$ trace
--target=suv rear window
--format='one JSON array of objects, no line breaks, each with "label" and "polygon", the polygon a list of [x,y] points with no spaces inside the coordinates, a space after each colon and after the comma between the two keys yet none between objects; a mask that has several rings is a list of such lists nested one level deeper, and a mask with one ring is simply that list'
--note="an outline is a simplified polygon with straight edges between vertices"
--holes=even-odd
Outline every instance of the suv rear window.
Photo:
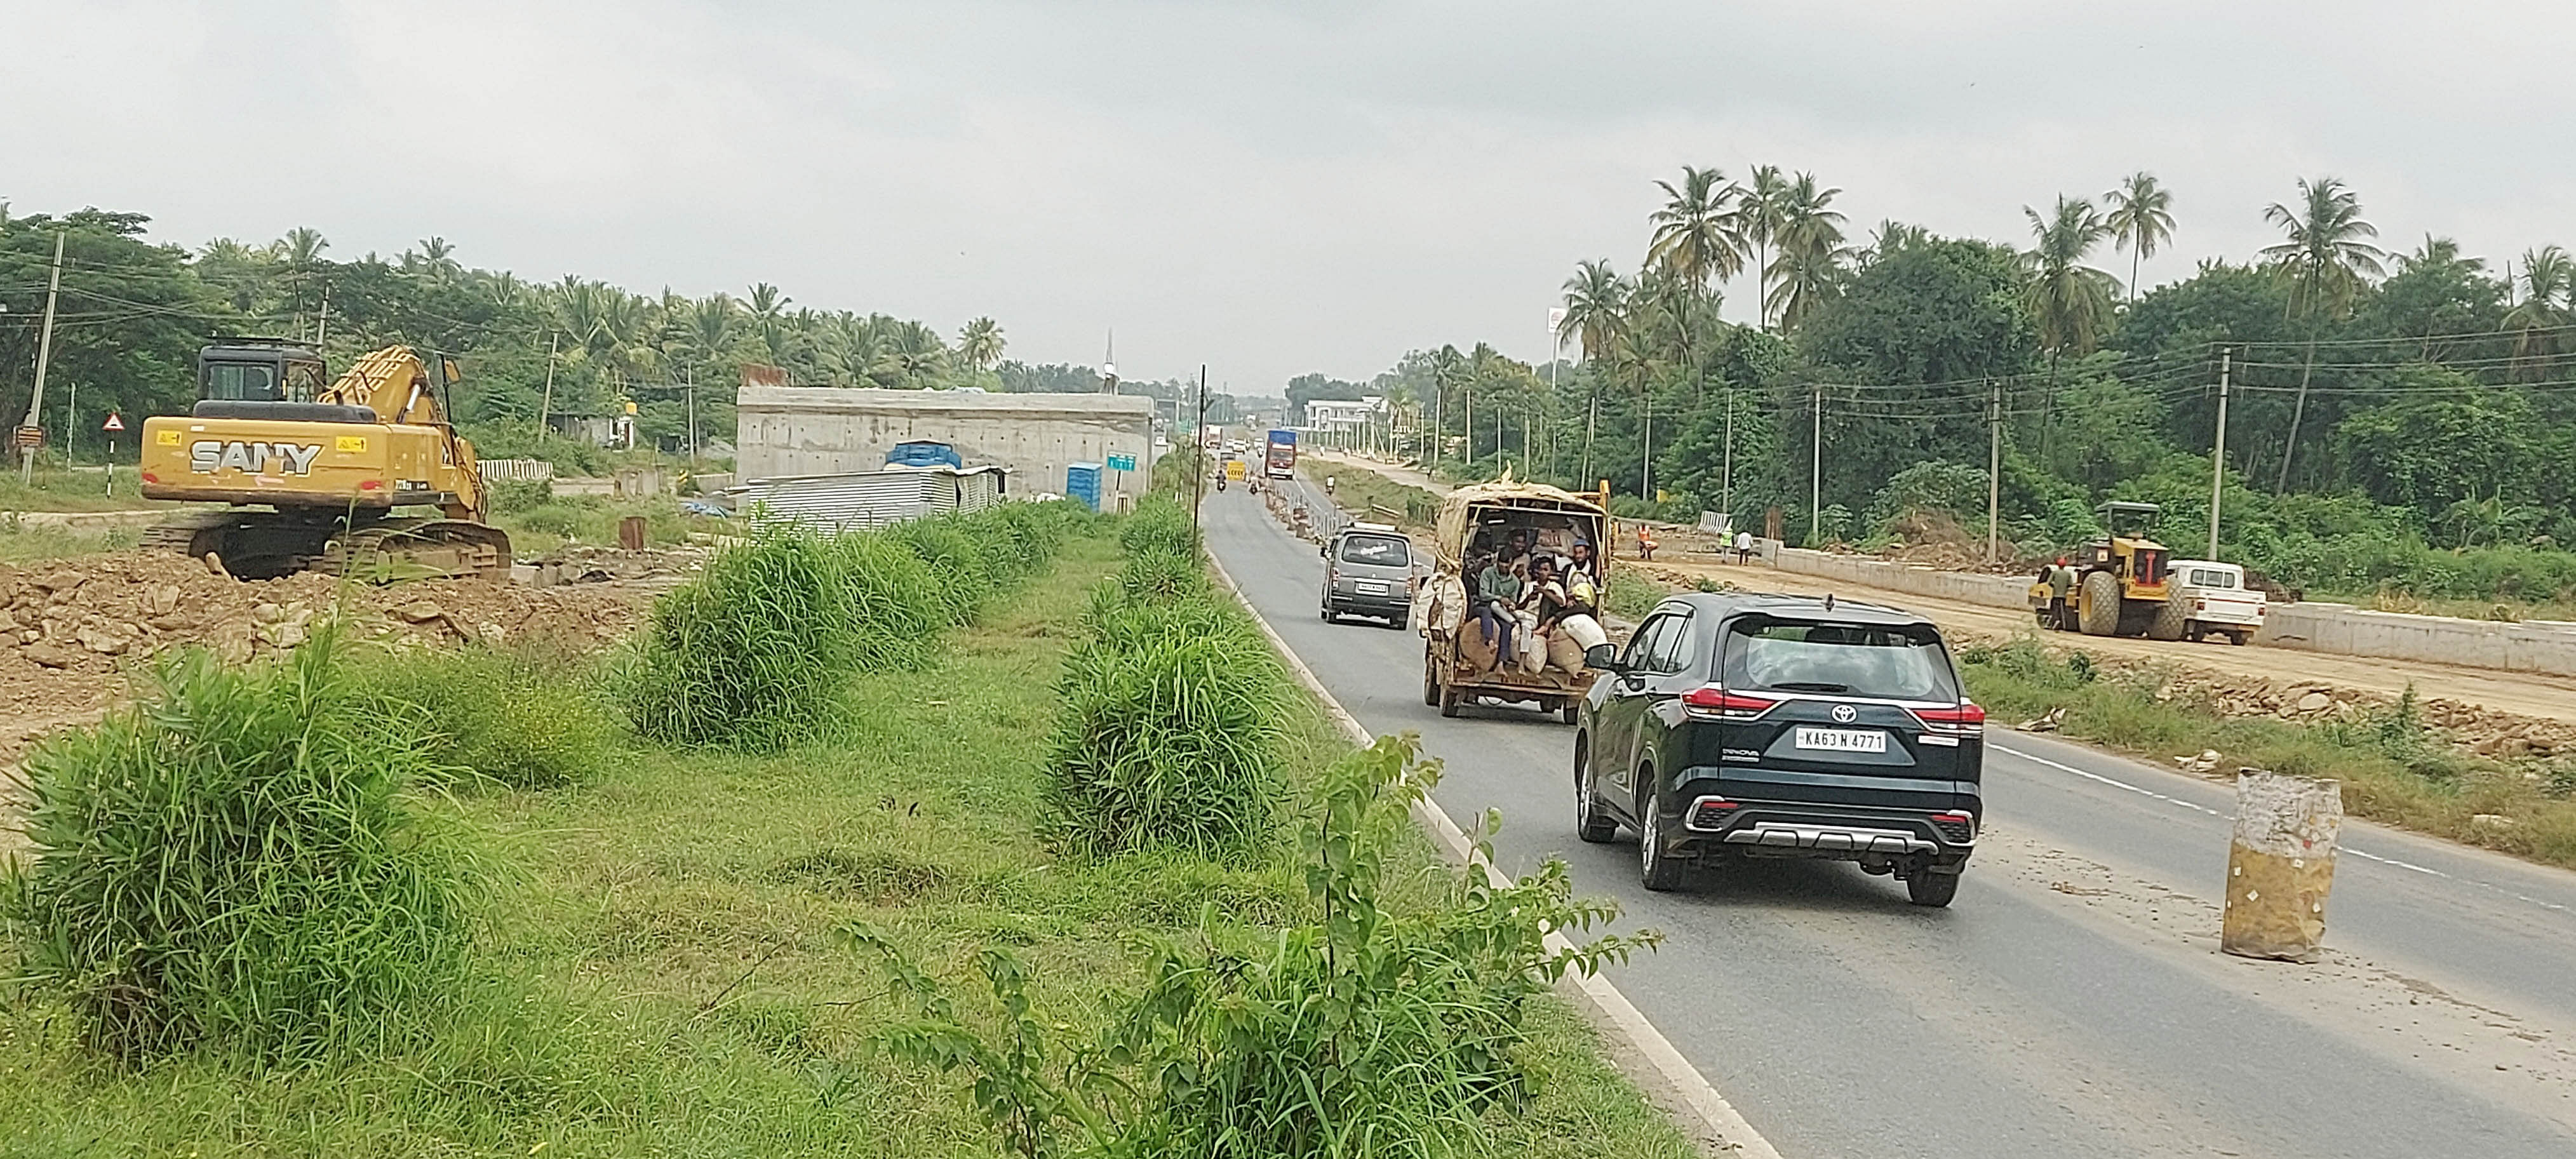
[{"label": "suv rear window", "polygon": [[1344,537],[1339,561],[1348,564],[1371,566],[1410,567],[1409,543],[1404,539],[1387,535],[1355,534]]},{"label": "suv rear window", "polygon": [[1735,621],[1728,631],[1722,653],[1722,684],[1729,689],[1819,693],[1911,701],[1953,702],[1960,699],[1955,675],[1936,631],[1927,626],[1895,627],[1752,618]]}]

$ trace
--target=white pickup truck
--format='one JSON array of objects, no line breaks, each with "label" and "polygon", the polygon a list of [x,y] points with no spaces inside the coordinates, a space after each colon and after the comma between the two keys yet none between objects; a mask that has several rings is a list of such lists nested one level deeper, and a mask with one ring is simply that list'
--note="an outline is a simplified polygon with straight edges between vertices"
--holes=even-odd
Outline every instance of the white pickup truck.
[{"label": "white pickup truck", "polygon": [[2242,567],[2233,564],[2204,560],[2176,559],[2168,564],[2168,600],[2186,619],[2184,638],[2196,641],[2213,634],[2225,636],[2233,645],[2244,645],[2263,626],[2267,605],[2263,591],[2246,588]]}]

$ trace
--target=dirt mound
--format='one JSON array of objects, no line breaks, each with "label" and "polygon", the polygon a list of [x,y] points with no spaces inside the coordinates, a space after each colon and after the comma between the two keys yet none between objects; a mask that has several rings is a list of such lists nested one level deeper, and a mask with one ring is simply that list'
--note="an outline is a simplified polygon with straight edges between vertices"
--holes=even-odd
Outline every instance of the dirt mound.
[{"label": "dirt mound", "polygon": [[342,607],[358,633],[429,641],[546,639],[577,647],[594,647],[629,631],[641,617],[641,593],[610,587],[531,588],[466,580],[423,581],[376,588],[309,573],[269,581],[239,582],[184,556],[131,552],[23,567],[0,566],[0,684],[17,685],[46,671],[105,675],[124,660],[148,657],[171,647],[204,644],[234,662],[293,647],[308,638],[317,622]]},{"label": "dirt mound", "polygon": [[[2230,718],[2270,718],[2296,723],[2351,722],[2385,718],[2399,709],[2400,697],[2312,680],[2279,681],[2164,661],[2146,661],[2088,653],[2096,670],[2106,678],[2131,680],[2153,686],[2154,699],[2200,705],[2217,715]],[[2505,761],[2544,761],[2576,755],[2576,723],[2507,713],[2449,698],[2418,699],[2413,709],[2416,722],[2441,740],[2474,755]],[[1955,637],[1999,645],[2010,643],[2005,638],[1970,634]],[[2050,654],[2061,658],[2074,649],[2044,644]]]}]

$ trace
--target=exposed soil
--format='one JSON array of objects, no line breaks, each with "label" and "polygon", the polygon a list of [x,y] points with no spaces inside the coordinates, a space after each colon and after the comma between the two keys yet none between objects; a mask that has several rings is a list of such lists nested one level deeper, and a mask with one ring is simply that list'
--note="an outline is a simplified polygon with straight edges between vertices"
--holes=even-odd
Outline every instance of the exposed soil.
[{"label": "exposed soil", "polygon": [[[2412,685],[2421,699],[2456,702],[2515,717],[2576,723],[2576,678],[2457,667],[2396,660],[2341,656],[2261,646],[2236,647],[2222,643],[2165,643],[2132,638],[2059,636],[2043,633],[2043,638],[2107,657],[2136,661],[2171,663],[2236,678],[2250,678],[2286,687],[2314,685],[2396,697]],[[1703,578],[1753,590],[1806,594],[1832,593],[1897,605],[1928,615],[1950,632],[1969,637],[2006,638],[2037,629],[2028,612],[1962,603],[1779,571],[1763,566],[1742,567],[1681,554],[1661,553],[1651,565],[1620,561],[1687,588]]]},{"label": "exposed soil", "polygon": [[374,587],[309,573],[268,581],[239,581],[185,556],[145,552],[123,552],[19,566],[0,564],[0,851],[16,839],[4,820],[12,812],[8,776],[28,744],[60,728],[90,722],[125,697],[156,655],[175,648],[200,645],[235,663],[291,650],[338,610],[354,635],[399,644],[534,641],[580,650],[593,650],[626,635],[640,622],[652,593],[677,563],[615,560],[616,572],[634,572],[642,582],[617,582],[606,567],[585,566],[577,575],[601,574],[604,581],[542,588],[467,580],[433,580]]}]

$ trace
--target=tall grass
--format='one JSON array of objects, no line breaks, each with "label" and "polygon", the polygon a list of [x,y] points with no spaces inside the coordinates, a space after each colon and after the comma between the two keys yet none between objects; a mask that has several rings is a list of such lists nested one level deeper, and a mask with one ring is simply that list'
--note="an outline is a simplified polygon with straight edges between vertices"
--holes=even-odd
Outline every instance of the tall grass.
[{"label": "tall grass", "polygon": [[61,735],[37,747],[25,763],[33,803],[26,828],[40,856],[8,867],[0,886],[0,922],[15,939],[27,975],[66,1001],[91,1046],[129,1061],[202,1048],[286,1061],[311,1059],[338,1047],[381,1042],[446,991],[464,950],[475,878],[461,844],[405,798],[405,787],[436,774],[422,746],[366,717],[324,637],[281,665],[226,669],[201,652],[166,662],[155,693],[92,728]]},{"label": "tall grass", "polygon": [[590,782],[605,772],[616,754],[621,729],[612,708],[594,689],[594,667],[586,658],[468,646],[460,650],[350,651],[343,659],[365,716],[399,729],[433,766],[472,780],[520,790],[547,789]]},{"label": "tall grass", "polygon": [[1089,637],[1069,654],[1059,688],[1060,716],[1049,752],[1048,811],[1060,845],[1077,853],[1099,857],[1162,846],[1212,855],[1240,855],[1269,841],[1285,791],[1281,755],[1287,684],[1275,656],[1245,614],[1215,597],[1182,509],[1167,501],[1150,499],[1120,524],[1119,539],[1128,556],[1119,576],[1096,592],[1086,623]]},{"label": "tall grass", "polygon": [[639,733],[669,743],[766,751],[803,739],[815,733],[859,653],[864,626],[847,556],[831,541],[794,525],[763,529],[749,543],[718,555],[699,578],[657,599],[648,628],[621,680],[625,709]]},{"label": "tall grass", "polygon": [[1079,518],[1058,504],[1006,504],[970,515],[945,517],[885,531],[827,536],[793,523],[763,528],[746,545],[721,553],[701,576],[657,600],[649,626],[619,676],[620,698],[637,732],[664,743],[769,751],[810,738],[829,720],[838,693],[853,673],[920,668],[933,658],[942,629],[970,620],[990,594],[1018,586],[1045,567]]}]

